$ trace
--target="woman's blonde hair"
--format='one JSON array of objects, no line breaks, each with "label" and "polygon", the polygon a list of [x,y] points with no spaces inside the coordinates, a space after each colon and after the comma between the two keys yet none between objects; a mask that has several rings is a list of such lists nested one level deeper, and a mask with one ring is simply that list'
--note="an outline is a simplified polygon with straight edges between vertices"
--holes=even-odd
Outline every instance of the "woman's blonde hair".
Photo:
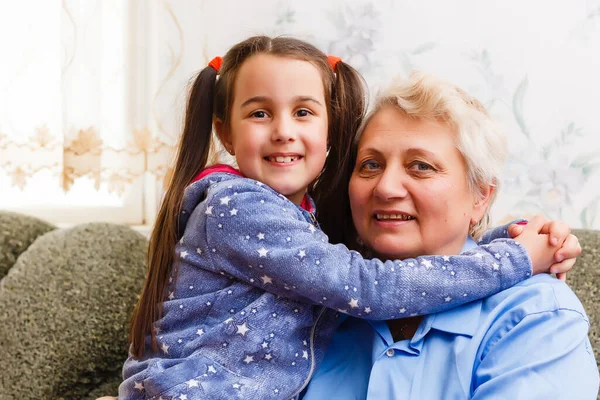
[{"label": "woman's blonde hair", "polygon": [[468,186],[474,196],[481,198],[486,187],[496,187],[489,200],[486,212],[480,221],[470,227],[470,235],[477,241],[490,224],[490,208],[496,198],[507,153],[507,143],[505,135],[496,122],[491,118],[483,105],[476,99],[457,87],[426,73],[418,72],[411,74],[410,78],[395,81],[376,97],[374,106],[364,119],[356,135],[356,145],[371,118],[380,110],[390,106],[395,107],[409,117],[433,120],[448,124],[455,134],[455,144],[466,162]]}]

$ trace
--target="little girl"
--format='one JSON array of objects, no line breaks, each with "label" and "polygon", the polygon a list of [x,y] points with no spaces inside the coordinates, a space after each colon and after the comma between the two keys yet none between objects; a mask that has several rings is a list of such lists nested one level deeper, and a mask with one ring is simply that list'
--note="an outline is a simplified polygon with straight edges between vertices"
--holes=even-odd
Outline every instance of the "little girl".
[{"label": "little girl", "polygon": [[[119,388],[120,399],[287,399],[296,397],[307,384],[323,356],[325,348],[335,329],[339,312],[368,319],[392,319],[441,311],[493,294],[549,267],[554,251],[543,237],[531,236],[521,244],[511,239],[499,239],[464,256],[428,256],[400,261],[367,260],[342,245],[332,245],[316,223],[314,205],[307,192],[331,189],[336,169],[347,165],[347,135],[353,135],[364,112],[362,81],[356,71],[338,59],[329,58],[310,44],[290,38],[253,37],[234,46],[221,61],[218,57],[199,73],[191,90],[175,170],[150,239],[148,278],[133,316],[130,356],[124,366],[124,381]],[[239,170],[221,165],[206,169],[213,125],[224,148],[236,159]],[[452,268],[452,276],[441,269]]]}]

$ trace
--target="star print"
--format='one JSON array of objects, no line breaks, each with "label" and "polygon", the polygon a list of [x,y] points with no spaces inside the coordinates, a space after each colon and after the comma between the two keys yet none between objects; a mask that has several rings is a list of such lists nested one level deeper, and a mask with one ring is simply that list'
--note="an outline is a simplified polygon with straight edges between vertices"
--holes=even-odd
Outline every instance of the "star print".
[{"label": "star print", "polygon": [[210,306],[212,304],[209,300],[206,304],[208,306]]},{"label": "star print", "polygon": [[320,265],[320,260],[316,260],[315,263],[316,265]]},{"label": "star print", "polygon": [[260,258],[261,257],[266,257],[268,252],[268,250],[263,247],[258,250],[256,250],[258,253]]},{"label": "star print", "polygon": [[179,243],[183,245],[184,243],[184,238],[182,235],[182,237],[179,242]]},{"label": "star print", "polygon": [[313,233],[316,231],[316,227],[315,229],[314,225],[310,225],[309,228],[310,232]]},{"label": "star print", "polygon": [[244,362],[247,364],[252,363],[250,362],[254,362],[254,360],[253,356],[247,355],[243,361]]},{"label": "star print", "polygon": [[450,261],[450,257],[448,256],[444,256],[442,257],[445,262],[449,262]]},{"label": "star print", "polygon": [[430,261],[426,259],[422,261],[422,265],[423,265],[428,269],[432,268],[433,266],[431,262],[432,261]]},{"label": "star print", "polygon": [[264,341],[263,341],[262,345],[261,343],[262,348],[267,348],[268,346],[268,342]]},{"label": "star print", "polygon": [[206,215],[212,215],[212,210],[213,206],[208,206],[205,212]]},{"label": "star print", "polygon": [[265,234],[261,232],[262,233],[258,233],[257,236],[258,240],[264,240],[265,238]]},{"label": "star print", "polygon": [[306,254],[305,250],[300,250],[298,254],[298,257],[303,258],[307,255]]},{"label": "star print", "polygon": [[349,290],[349,286],[347,285],[346,284],[344,288],[346,289],[344,290]]},{"label": "star print", "polygon": [[188,399],[187,396],[188,395],[182,394],[179,396],[179,400],[186,400]]},{"label": "star print", "polygon": [[220,199],[220,204],[223,205],[228,205],[228,204],[231,199],[227,196],[224,197]]},{"label": "star print", "polygon": [[278,389],[274,389],[274,393],[276,394],[280,392],[279,391]]},{"label": "star print", "polygon": [[213,365],[210,365],[208,368],[208,372],[212,373],[216,373],[217,372]]},{"label": "star print", "polygon": [[196,334],[200,336],[204,334],[204,333],[203,329],[198,329],[196,333]]},{"label": "star print", "polygon": [[196,249],[197,254],[201,255],[202,254],[202,250],[199,248]]},{"label": "star print", "polygon": [[372,311],[370,307],[366,307],[364,310],[364,312],[368,314],[369,313]]},{"label": "star print", "polygon": [[185,259],[187,257],[188,253],[188,252],[184,250],[184,251],[181,252],[180,255],[182,259]]},{"label": "star print", "polygon": [[498,253],[495,253],[494,256],[496,259],[500,259],[501,257],[502,256]]},{"label": "star print", "polygon": [[236,383],[231,386],[235,389],[240,389],[241,385],[237,383]]},{"label": "star print", "polygon": [[411,267],[415,266],[414,265],[414,263],[412,262],[408,262],[408,266]]},{"label": "star print", "polygon": [[186,382],[189,388],[195,387],[199,387],[199,381],[195,380],[196,379],[192,379]]},{"label": "star print", "polygon": [[161,347],[162,351],[166,354],[168,354],[168,352],[169,346],[164,343],[163,343]]},{"label": "star print", "polygon": [[453,299],[449,296],[448,295],[445,299],[444,298],[445,302],[449,302]]},{"label": "star print", "polygon": [[307,351],[303,351],[302,359],[303,358],[308,359],[308,353]]},{"label": "star print", "polygon": [[143,383],[141,382],[135,382],[134,388],[141,391],[144,390]]},{"label": "star print", "polygon": [[245,320],[243,323],[244,324],[236,325],[237,331],[236,333],[242,335],[240,336],[245,336],[246,334],[250,329]]},{"label": "star print", "polygon": [[182,339],[178,339],[178,343],[182,343]]},{"label": "star print", "polygon": [[268,277],[270,276],[265,275],[260,278],[261,279],[263,280],[263,285],[270,284],[272,284],[272,278]]},{"label": "star print", "polygon": [[406,311],[406,309],[404,308],[402,308],[398,311],[401,313],[405,313]]},{"label": "star print", "polygon": [[292,241],[291,240],[291,237],[287,237],[286,240],[288,242]]},{"label": "star print", "polygon": [[267,360],[271,360],[272,359],[272,355],[270,353],[266,353],[268,354],[265,354],[264,358]]},{"label": "star print", "polygon": [[232,290],[228,290],[227,293],[228,294],[232,294]]},{"label": "star print", "polygon": [[238,210],[234,208],[235,209],[230,210],[230,215],[233,216],[237,216],[237,214]]},{"label": "star print", "polygon": [[498,264],[494,262],[493,264],[492,262],[493,268],[493,270],[497,271],[498,269],[499,271],[499,266]]},{"label": "star print", "polygon": [[351,299],[348,303],[351,308],[357,308],[358,306],[358,300],[356,299]]},{"label": "star print", "polygon": [[222,217],[224,216],[224,213],[220,213],[219,216]]},{"label": "star print", "polygon": [[169,296],[167,297],[171,300],[175,299],[174,298],[174,292],[170,292]]}]

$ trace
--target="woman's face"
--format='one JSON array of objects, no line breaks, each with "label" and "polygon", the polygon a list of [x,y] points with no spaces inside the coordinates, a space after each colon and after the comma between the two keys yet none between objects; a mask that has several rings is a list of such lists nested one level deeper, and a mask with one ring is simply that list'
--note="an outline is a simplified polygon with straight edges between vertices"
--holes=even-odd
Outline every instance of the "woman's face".
[{"label": "woman's face", "polygon": [[439,122],[409,118],[390,105],[374,115],[368,124],[359,143],[356,164],[349,185],[349,192],[353,221],[361,240],[380,257],[402,259],[431,254],[459,254],[468,235],[470,222],[479,220],[485,212],[485,202],[477,202],[467,186],[466,167],[463,157],[455,146],[453,132],[449,126]]}]

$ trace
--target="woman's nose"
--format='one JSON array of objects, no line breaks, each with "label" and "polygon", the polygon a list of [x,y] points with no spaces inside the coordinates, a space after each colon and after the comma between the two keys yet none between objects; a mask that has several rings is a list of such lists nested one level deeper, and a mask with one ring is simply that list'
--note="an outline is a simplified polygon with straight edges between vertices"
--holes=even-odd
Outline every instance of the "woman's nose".
[{"label": "woman's nose", "polygon": [[395,168],[388,168],[383,173],[374,188],[373,194],[377,199],[385,201],[404,198],[408,195],[408,191],[405,185],[406,176],[403,172],[399,171]]},{"label": "woman's nose", "polygon": [[295,141],[296,137],[294,122],[291,118],[283,116],[284,117],[277,117],[274,121],[273,125],[272,140],[278,142],[286,142]]}]

